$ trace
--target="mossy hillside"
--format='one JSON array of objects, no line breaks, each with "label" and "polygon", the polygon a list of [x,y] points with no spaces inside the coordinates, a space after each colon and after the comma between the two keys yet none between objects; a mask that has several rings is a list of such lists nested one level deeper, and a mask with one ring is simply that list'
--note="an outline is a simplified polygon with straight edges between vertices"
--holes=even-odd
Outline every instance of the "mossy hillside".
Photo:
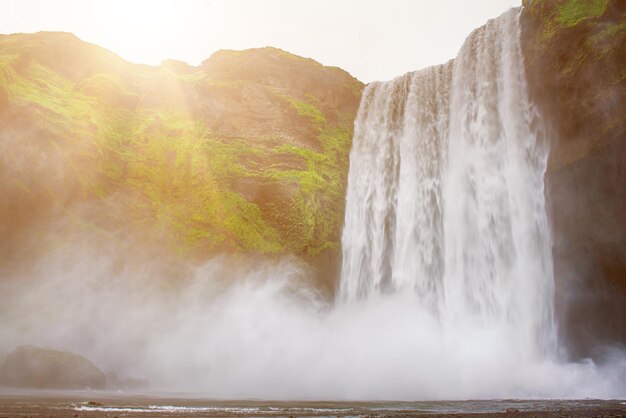
[{"label": "mossy hillside", "polygon": [[[54,33],[0,37],[0,89],[6,93],[2,112],[6,131],[24,132],[24,125],[37,125],[35,134],[23,133],[21,143],[36,143],[44,154],[55,148],[63,176],[47,184],[45,180],[22,181],[28,174],[7,162],[3,168],[14,181],[1,185],[14,195],[29,194],[38,197],[27,202],[30,206],[62,207],[65,215],[71,213],[76,225],[91,225],[106,232],[116,228],[138,230],[156,245],[166,246],[177,253],[201,256],[221,251],[278,254],[314,255],[326,249],[337,249],[343,214],[343,201],[352,125],[362,85],[346,73],[275,49],[255,50],[251,62],[229,66],[239,71],[206,70],[212,60],[197,68],[170,62],[160,67],[137,66],[117,61],[110,65],[109,52],[87,44],[90,69],[68,71],[48,55],[40,60],[41,43],[64,44]],[[255,60],[265,60],[268,53],[274,65],[284,67],[279,60],[296,61],[300,73],[283,72],[269,79],[241,76],[241,71],[254,75]],[[42,203],[41,193],[55,201],[60,186],[72,197],[53,204]],[[248,55],[247,51],[219,53],[221,63]],[[11,115],[19,114],[23,124],[14,122]]]},{"label": "mossy hillside", "polygon": [[567,27],[572,27],[588,19],[598,18],[604,14],[607,8],[609,0],[572,0],[561,3],[557,7],[557,11],[556,18],[559,23]]},{"label": "mossy hillside", "polygon": [[[617,138],[625,134],[626,116],[624,105],[626,98],[626,41],[626,8],[623,2],[616,0],[529,0],[524,2],[522,17],[526,65],[530,77],[537,80],[537,87],[532,93],[549,109],[545,109],[547,113],[554,113],[558,107],[562,116],[553,121],[560,140],[552,146],[550,169],[557,169],[584,157],[602,142],[601,138]],[[548,68],[551,73],[542,75]]]}]

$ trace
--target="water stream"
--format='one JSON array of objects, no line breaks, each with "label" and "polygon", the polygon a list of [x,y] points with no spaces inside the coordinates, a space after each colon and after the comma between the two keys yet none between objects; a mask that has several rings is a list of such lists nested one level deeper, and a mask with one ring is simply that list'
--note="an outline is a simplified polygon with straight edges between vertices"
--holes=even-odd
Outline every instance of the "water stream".
[{"label": "water stream", "polygon": [[539,119],[528,98],[519,38],[518,10],[512,10],[471,33],[454,62],[407,74],[391,81],[370,84],[366,89],[356,121],[349,177],[343,245],[343,262],[339,296],[341,302],[348,302],[381,294],[401,292],[415,295],[417,303],[437,318],[442,328],[454,333],[461,327],[499,328],[516,341],[521,356],[525,358],[549,355],[555,351],[555,330],[553,316],[553,281],[549,231],[546,213],[543,181],[548,153]]}]

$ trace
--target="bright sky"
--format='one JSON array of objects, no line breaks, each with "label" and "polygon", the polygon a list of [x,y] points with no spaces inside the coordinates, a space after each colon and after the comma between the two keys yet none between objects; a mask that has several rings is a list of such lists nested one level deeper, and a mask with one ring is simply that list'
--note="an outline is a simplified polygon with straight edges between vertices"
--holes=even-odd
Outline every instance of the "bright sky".
[{"label": "bright sky", "polygon": [[173,58],[197,65],[217,50],[273,46],[316,60],[326,65],[340,66],[364,82],[390,79],[409,71],[444,62],[455,56],[467,35],[474,29],[508,9],[520,5],[522,0],[139,0],[2,0],[2,13],[0,17],[0,34],[49,30],[72,32],[84,40],[106,48],[135,63],[158,64],[164,59]]}]

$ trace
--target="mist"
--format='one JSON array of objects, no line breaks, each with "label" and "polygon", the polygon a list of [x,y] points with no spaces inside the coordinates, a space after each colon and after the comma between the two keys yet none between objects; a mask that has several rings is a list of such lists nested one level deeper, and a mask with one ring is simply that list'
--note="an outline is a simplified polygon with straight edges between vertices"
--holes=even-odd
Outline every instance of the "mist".
[{"label": "mist", "polygon": [[149,378],[153,390],[201,394],[213,398],[318,399],[358,400],[371,399],[405,400],[418,399],[535,398],[612,398],[625,396],[626,371],[624,353],[614,350],[603,365],[589,361],[569,364],[556,359],[527,359],[519,350],[510,329],[487,327],[467,318],[452,329],[441,326],[440,320],[420,306],[411,294],[388,294],[352,303],[333,304],[320,297],[308,283],[307,272],[293,260],[243,262],[225,257],[213,259],[200,266],[188,265],[175,281],[159,271],[165,270],[158,260],[138,268],[125,260],[123,247],[103,250],[100,244],[93,247],[69,247],[48,253],[20,277],[7,278],[0,285],[0,349],[3,355],[23,343],[75,352],[86,356],[105,372],[115,372],[124,377]]}]

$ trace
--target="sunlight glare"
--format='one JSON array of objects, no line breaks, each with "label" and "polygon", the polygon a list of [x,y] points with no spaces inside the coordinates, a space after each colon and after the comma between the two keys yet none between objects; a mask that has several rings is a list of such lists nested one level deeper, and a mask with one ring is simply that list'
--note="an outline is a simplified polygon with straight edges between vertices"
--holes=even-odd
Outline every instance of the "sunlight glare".
[{"label": "sunlight glare", "polygon": [[107,4],[106,8],[100,9],[103,13],[101,20],[103,24],[101,30],[107,30],[106,34],[111,45],[116,45],[112,48],[129,61],[156,64],[163,59],[163,50],[172,43],[176,41],[177,27],[179,31],[181,26],[179,23],[190,17],[185,15],[186,8],[182,7],[173,0],[154,1],[146,0],[123,1],[117,0]]}]

